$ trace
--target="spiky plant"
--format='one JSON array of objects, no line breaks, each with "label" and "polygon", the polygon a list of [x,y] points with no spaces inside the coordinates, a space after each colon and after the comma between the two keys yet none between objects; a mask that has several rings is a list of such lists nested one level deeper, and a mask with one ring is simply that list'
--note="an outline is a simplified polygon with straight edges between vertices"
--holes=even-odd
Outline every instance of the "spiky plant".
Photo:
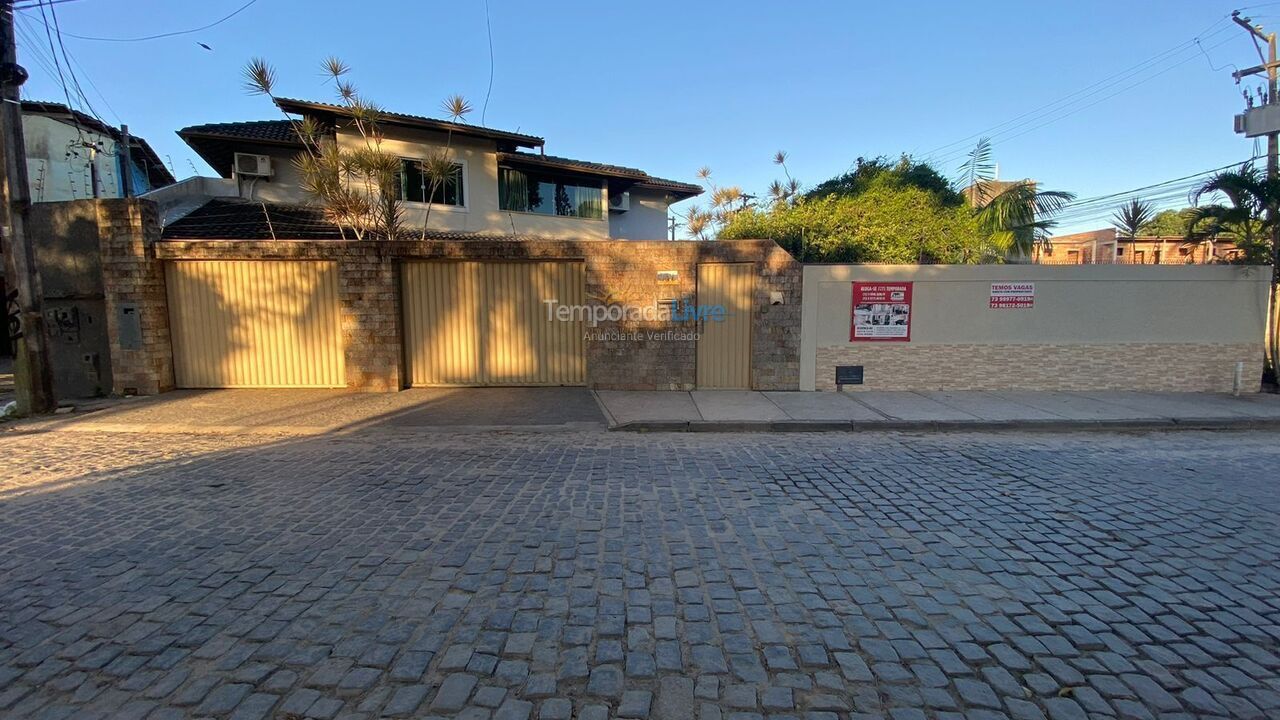
[{"label": "spiky plant", "polygon": [[1113,224],[1121,237],[1134,241],[1143,226],[1150,222],[1154,217],[1155,213],[1152,205],[1137,198],[1132,198],[1130,202],[1117,209],[1112,217]]},{"label": "spiky plant", "polygon": [[[457,181],[452,154],[452,126],[447,129],[445,146],[434,151],[417,164],[427,182],[428,188],[426,197],[427,205],[420,238],[426,240],[433,204],[431,200],[439,190],[452,187]],[[460,123],[473,109],[469,102],[460,94],[453,94],[443,101],[442,108],[451,123]]]},{"label": "spiky plant", "polygon": [[1009,257],[1024,259],[1031,256],[1037,246],[1047,245],[1057,222],[1053,219],[1077,197],[1072,192],[1040,190],[1034,182],[1024,180],[1005,184],[996,182],[991,141],[985,137],[980,139],[961,166],[958,180],[964,184],[964,193],[973,209],[979,228],[993,250]]}]

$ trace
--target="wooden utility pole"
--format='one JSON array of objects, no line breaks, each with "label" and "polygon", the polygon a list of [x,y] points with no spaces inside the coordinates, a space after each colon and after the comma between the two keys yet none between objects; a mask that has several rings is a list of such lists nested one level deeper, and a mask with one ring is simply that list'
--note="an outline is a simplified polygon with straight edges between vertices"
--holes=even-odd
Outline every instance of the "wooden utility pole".
[{"label": "wooden utility pole", "polygon": [[0,169],[0,250],[3,254],[9,296],[5,299],[9,331],[14,338],[16,396],[19,414],[50,412],[53,408],[52,376],[43,324],[42,297],[32,241],[25,231],[25,219],[30,202],[22,121],[20,88],[29,75],[17,62],[13,0],[0,0]]},{"label": "wooden utility pole", "polygon": [[[1280,306],[1280,210],[1275,201],[1274,196],[1267,208],[1267,218],[1270,229],[1272,272],[1270,311],[1268,320],[1267,337],[1273,373],[1280,377]],[[1280,87],[1280,65],[1277,61],[1277,33],[1264,33],[1260,25],[1254,25],[1250,19],[1241,17],[1236,10],[1232,15],[1232,20],[1251,34],[1256,44],[1258,40],[1266,42],[1268,49],[1266,57],[1261,65],[1234,72],[1233,77],[1238,81],[1244,77],[1266,72],[1268,84],[1266,105],[1280,104],[1277,92]],[[1280,182],[1280,132],[1268,132],[1267,137],[1267,177],[1273,186]],[[1259,46],[1259,55],[1263,54]]]}]

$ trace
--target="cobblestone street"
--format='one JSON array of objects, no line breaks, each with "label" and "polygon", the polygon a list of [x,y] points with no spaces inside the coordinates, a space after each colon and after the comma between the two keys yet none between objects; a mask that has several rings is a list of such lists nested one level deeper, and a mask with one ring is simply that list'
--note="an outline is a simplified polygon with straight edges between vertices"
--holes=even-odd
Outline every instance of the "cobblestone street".
[{"label": "cobblestone street", "polygon": [[386,432],[298,438],[66,432],[0,434],[6,462],[0,473],[0,715],[7,717],[240,718],[439,717],[504,720],[585,718],[1023,718],[1280,717],[1280,446],[1275,433],[637,435],[600,432],[467,434]]}]

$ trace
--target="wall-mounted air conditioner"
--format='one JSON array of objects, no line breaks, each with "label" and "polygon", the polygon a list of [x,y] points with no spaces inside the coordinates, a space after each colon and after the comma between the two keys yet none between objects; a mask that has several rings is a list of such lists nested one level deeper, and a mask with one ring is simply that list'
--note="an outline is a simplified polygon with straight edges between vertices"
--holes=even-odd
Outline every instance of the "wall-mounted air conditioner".
[{"label": "wall-mounted air conditioner", "polygon": [[611,193],[609,196],[609,207],[610,211],[619,212],[625,212],[630,210],[630,199],[629,192],[622,192],[620,193]]},{"label": "wall-mounted air conditioner", "polygon": [[236,177],[272,177],[271,156],[264,155],[241,153],[234,153],[234,166]]}]

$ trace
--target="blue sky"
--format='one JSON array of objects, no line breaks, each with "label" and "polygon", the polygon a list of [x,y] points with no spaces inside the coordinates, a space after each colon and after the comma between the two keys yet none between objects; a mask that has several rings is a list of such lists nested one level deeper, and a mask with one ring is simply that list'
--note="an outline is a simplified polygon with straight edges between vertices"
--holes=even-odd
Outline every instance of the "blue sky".
[{"label": "blue sky", "polygon": [[[490,0],[495,73],[484,124],[546,137],[548,153],[638,167],[655,175],[692,182],[700,165],[711,166],[715,181],[758,192],[781,173],[770,162],[776,149],[788,151],[791,174],[811,185],[840,173],[861,156],[933,153],[950,176],[977,134],[1055,102],[1060,104],[991,131],[1002,178],[1028,177],[1087,198],[1156,183],[1248,158],[1254,143],[1231,133],[1231,116],[1244,106],[1228,65],[1248,66],[1259,61],[1247,34],[1225,18],[1236,5],[1210,0],[943,3],[751,2],[537,3]],[[261,55],[277,66],[283,95],[328,100],[332,96],[318,70],[322,57],[337,54],[355,69],[352,78],[364,94],[389,109],[437,116],[442,98],[460,92],[477,108],[469,120],[480,124],[490,71],[484,2],[353,2],[260,0],[214,29],[143,42],[101,42],[71,35],[128,38],[205,26],[244,4],[245,0],[67,0],[54,6],[73,67],[96,113],[109,123],[125,122],[172,162],[178,177],[212,173],[173,133],[191,124],[280,117],[268,101],[241,90],[240,70],[248,58]],[[57,76],[46,68],[51,53],[38,10],[20,11],[19,57],[32,73],[24,97],[66,102]],[[1280,2],[1246,4],[1245,15],[1280,29]],[[1067,222],[1063,231],[1106,225],[1106,209]]]}]

